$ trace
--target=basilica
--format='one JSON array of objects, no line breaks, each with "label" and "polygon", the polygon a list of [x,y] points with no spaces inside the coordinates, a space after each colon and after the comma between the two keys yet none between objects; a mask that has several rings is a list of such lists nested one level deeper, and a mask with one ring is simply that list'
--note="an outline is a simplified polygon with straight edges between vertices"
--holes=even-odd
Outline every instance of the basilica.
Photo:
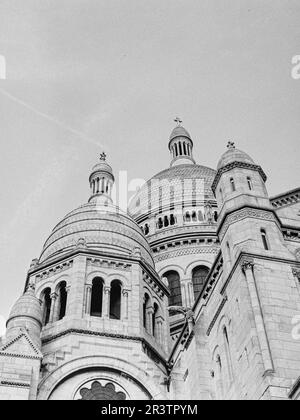
[{"label": "basilica", "polygon": [[279,400],[300,399],[300,188],[270,197],[266,187],[267,176],[263,168],[246,153],[229,142],[215,169],[198,164],[193,157],[194,140],[178,119],[167,143],[170,153],[169,167],[155,175],[139,189],[131,200],[126,212],[119,208],[113,197],[114,173],[104,153],[89,174],[89,200],[66,215],[55,227],[46,241],[39,257],[33,260],[27,274],[23,293],[12,307],[6,326],[6,335],[0,339],[0,400]]}]

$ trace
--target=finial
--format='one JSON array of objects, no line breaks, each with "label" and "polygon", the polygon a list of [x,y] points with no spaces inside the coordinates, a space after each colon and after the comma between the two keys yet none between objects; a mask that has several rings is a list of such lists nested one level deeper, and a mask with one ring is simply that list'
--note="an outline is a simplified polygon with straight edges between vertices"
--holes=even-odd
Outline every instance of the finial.
[{"label": "finial", "polygon": [[100,155],[100,160],[102,161],[106,161],[106,158],[107,156],[105,152],[102,152]]},{"label": "finial", "polygon": [[227,148],[230,149],[235,149],[235,143],[231,141],[228,141]]},{"label": "finial", "polygon": [[182,122],[182,120],[178,117],[177,116],[174,120],[177,124],[177,126],[180,126]]}]

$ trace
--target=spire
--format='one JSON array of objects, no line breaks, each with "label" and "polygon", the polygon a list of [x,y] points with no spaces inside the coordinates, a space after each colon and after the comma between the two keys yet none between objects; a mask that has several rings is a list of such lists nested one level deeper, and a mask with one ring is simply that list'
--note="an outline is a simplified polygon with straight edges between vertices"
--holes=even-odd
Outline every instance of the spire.
[{"label": "spire", "polygon": [[103,151],[100,155],[100,162],[95,165],[92,170],[89,180],[90,184],[91,194],[90,201],[95,198],[100,199],[98,198],[103,198],[105,203],[112,203],[112,188],[115,180],[111,166],[106,162],[107,154]]},{"label": "spire", "polygon": [[183,164],[195,164],[193,157],[193,142],[190,135],[186,129],[182,125],[182,121],[179,117],[175,117],[174,121],[177,125],[173,130],[170,136],[169,143],[169,148],[171,155],[171,166]]}]

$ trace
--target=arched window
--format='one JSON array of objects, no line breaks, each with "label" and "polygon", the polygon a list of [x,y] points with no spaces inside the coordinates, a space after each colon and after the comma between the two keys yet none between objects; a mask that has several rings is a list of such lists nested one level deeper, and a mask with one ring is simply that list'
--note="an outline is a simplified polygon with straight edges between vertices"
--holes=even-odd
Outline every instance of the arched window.
[{"label": "arched window", "polygon": [[145,224],[144,232],[146,236],[147,235],[149,234],[149,228],[148,224]]},{"label": "arched window", "polygon": [[269,244],[269,243],[265,229],[261,229],[261,236],[263,244],[265,250],[269,250],[270,249]]},{"label": "arched window", "polygon": [[120,320],[121,318],[121,291],[122,289],[121,284],[118,280],[114,280],[111,284],[110,303],[110,318],[113,319]]},{"label": "arched window", "polygon": [[205,266],[198,266],[193,269],[192,274],[192,278],[194,293],[195,300],[196,300],[202,291],[205,281],[209,272],[209,268]]},{"label": "arched window", "polygon": [[176,158],[178,155],[178,150],[176,142],[175,144],[175,152]]},{"label": "arched window", "polygon": [[143,310],[143,325],[146,330],[148,329],[147,311],[148,307],[150,303],[150,298],[148,294],[146,293],[144,297]]},{"label": "arched window", "polygon": [[157,303],[154,303],[153,320],[152,324],[153,326],[153,335],[156,339],[157,337],[157,319],[159,308]]},{"label": "arched window", "polygon": [[58,287],[58,320],[60,320],[64,318],[66,313],[67,295],[66,287],[67,285],[65,281],[64,281],[60,283]]},{"label": "arched window", "polygon": [[164,216],[164,226],[167,227],[169,226],[169,223],[168,216]]},{"label": "arched window", "polygon": [[193,211],[192,214],[192,221],[195,222],[197,221],[197,216],[195,211]]},{"label": "arched window", "polygon": [[189,212],[187,212],[186,215],[186,222],[190,222],[191,221],[191,217]]},{"label": "arched window", "polygon": [[175,222],[176,224],[175,218],[173,214],[171,214],[170,217],[170,225],[175,225]]},{"label": "arched window", "polygon": [[164,228],[163,227],[163,222],[161,218],[159,218],[158,223],[158,229]]},{"label": "arched window", "polygon": [[164,274],[164,275],[168,280],[169,287],[171,294],[169,300],[169,305],[172,306],[182,306],[182,302],[181,287],[179,274],[175,271],[171,270]]},{"label": "arched window", "polygon": [[102,316],[102,312],[103,292],[103,280],[100,278],[95,278],[92,283],[92,287],[91,306],[91,316],[100,317]]},{"label": "arched window", "polygon": [[218,220],[218,213],[216,210],[214,213],[214,221],[217,222]]},{"label": "arched window", "polygon": [[232,192],[235,192],[236,190],[235,182],[233,178],[231,178],[230,181]]},{"label": "arched window", "polygon": [[47,288],[43,291],[41,299],[42,300],[43,318],[43,325],[45,326],[49,323],[50,319],[51,305],[51,289],[49,288]]},{"label": "arched window", "polygon": [[249,190],[252,190],[253,188],[252,181],[250,177],[247,177],[247,181]]},{"label": "arched window", "polygon": [[187,152],[186,145],[187,144],[183,143],[183,147],[184,155],[187,155]]}]

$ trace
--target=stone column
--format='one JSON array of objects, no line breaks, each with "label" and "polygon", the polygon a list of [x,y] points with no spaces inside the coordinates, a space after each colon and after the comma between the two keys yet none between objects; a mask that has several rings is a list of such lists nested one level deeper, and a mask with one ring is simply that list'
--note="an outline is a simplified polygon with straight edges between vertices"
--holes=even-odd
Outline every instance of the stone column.
[{"label": "stone column", "polygon": [[51,297],[51,308],[50,312],[49,323],[52,323],[56,321],[57,303],[58,294],[54,292],[55,293],[52,293],[50,297]]},{"label": "stone column", "polygon": [[103,298],[102,313],[102,317],[105,318],[109,318],[110,312],[110,294],[111,290],[110,286],[104,286],[103,293]]},{"label": "stone column", "polygon": [[72,286],[68,285],[66,287],[66,305],[65,316],[68,316],[69,310],[69,296],[71,287]]},{"label": "stone column", "polygon": [[185,280],[180,279],[181,290],[182,300],[182,306],[188,306],[188,295],[187,284]]},{"label": "stone column", "polygon": [[122,313],[121,318],[123,320],[127,320],[128,318],[128,303],[129,291],[125,289],[123,289],[122,294],[121,309]]},{"label": "stone column", "polygon": [[152,335],[153,333],[153,318],[154,310],[152,306],[146,309],[146,314],[147,322],[146,329],[148,333]]},{"label": "stone column", "polygon": [[164,347],[164,343],[163,326],[163,321],[164,321],[162,317],[160,316],[159,316],[156,321],[156,332],[155,337],[161,346]]},{"label": "stone column", "polygon": [[85,313],[86,315],[90,315],[91,313],[91,303],[92,289],[92,285],[88,284],[87,286],[86,284],[85,302]]},{"label": "stone column", "polygon": [[265,373],[272,372],[274,371],[274,367],[273,363],[266,330],[264,322],[262,310],[255,277],[253,271],[254,265],[254,261],[251,259],[243,259],[241,262],[242,269],[245,274],[248,285],[249,292],[254,316],[257,333],[262,355],[265,371]]}]

